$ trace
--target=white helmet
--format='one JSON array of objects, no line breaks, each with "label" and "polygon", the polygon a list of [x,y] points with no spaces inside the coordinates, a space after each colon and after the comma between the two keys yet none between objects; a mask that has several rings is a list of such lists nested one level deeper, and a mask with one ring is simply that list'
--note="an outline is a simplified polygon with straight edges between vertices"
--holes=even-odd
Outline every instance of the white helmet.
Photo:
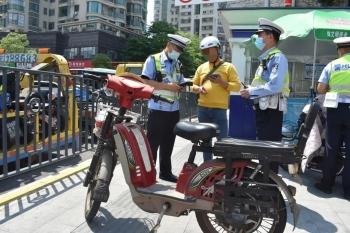
[{"label": "white helmet", "polygon": [[221,46],[220,42],[217,37],[213,36],[210,36],[203,38],[200,44],[200,49],[202,50],[213,47],[217,47],[220,48]]}]

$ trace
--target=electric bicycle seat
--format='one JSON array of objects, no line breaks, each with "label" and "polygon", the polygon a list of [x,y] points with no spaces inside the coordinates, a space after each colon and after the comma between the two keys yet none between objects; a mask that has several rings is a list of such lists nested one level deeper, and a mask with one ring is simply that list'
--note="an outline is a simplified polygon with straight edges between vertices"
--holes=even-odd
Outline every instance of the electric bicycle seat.
[{"label": "electric bicycle seat", "polygon": [[196,143],[199,141],[208,141],[219,134],[219,130],[217,125],[216,124],[208,123],[198,123],[183,121],[179,121],[176,125],[174,129],[174,133],[179,136],[191,141],[192,143]]},{"label": "electric bicycle seat", "polygon": [[314,101],[311,105],[305,121],[302,125],[297,135],[297,142],[296,144],[283,141],[279,142],[271,141],[254,140],[250,140],[230,138],[225,138],[216,142],[213,151],[215,156],[228,157],[235,159],[256,159],[264,161],[274,162],[278,162],[284,164],[288,164],[297,162],[301,161],[307,139],[308,139],[309,135],[317,116],[321,109],[320,105]]}]

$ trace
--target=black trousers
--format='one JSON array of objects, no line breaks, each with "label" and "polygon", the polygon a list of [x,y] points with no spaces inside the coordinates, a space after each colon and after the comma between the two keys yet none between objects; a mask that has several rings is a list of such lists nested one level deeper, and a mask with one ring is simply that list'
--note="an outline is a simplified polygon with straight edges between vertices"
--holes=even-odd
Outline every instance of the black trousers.
[{"label": "black trousers", "polygon": [[[283,112],[278,110],[279,109],[272,109],[268,108],[265,110],[261,110],[257,105],[255,106],[256,112],[256,131],[257,139],[260,140],[277,141],[281,141],[282,139],[282,128],[283,116]],[[270,169],[276,173],[278,173],[278,163],[274,162],[270,164]]]},{"label": "black trousers", "polygon": [[334,185],[336,174],[336,169],[337,157],[340,152],[340,147],[344,139],[346,150],[346,156],[344,162],[344,168],[342,176],[342,180],[343,188],[345,194],[350,195],[350,104],[339,103],[337,108],[327,108],[327,114],[326,137],[326,157],[323,164],[323,176],[322,181],[325,186],[330,187]]},{"label": "black trousers", "polygon": [[173,131],[176,124],[179,121],[180,117],[179,111],[170,112],[155,110],[150,110],[148,118],[147,127],[147,134],[155,164],[157,160],[157,153],[159,148],[159,157],[160,163],[159,167],[160,171],[160,175],[165,176],[172,174],[171,156],[175,140],[175,135]]}]

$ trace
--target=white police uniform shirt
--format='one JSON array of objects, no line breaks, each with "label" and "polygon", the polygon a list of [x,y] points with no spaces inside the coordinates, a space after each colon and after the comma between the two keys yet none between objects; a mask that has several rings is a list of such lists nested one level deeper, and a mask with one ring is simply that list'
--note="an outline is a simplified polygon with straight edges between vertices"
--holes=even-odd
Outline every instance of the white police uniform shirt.
[{"label": "white police uniform shirt", "polygon": [[[318,82],[323,83],[328,85],[330,80],[331,73],[332,67],[332,65],[335,65],[334,62],[331,62],[327,64],[327,65],[323,70],[319,78]],[[350,103],[350,98],[347,96],[343,95],[339,95],[338,102],[339,103]],[[349,52],[348,54],[344,54],[344,56],[347,55],[349,55]]]}]

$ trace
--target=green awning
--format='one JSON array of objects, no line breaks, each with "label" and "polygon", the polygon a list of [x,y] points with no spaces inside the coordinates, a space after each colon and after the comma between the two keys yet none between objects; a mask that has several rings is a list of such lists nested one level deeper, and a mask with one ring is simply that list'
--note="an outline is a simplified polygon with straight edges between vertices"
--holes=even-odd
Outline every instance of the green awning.
[{"label": "green awning", "polygon": [[350,11],[323,11],[315,10],[307,13],[297,14],[292,14],[281,17],[274,21],[276,23],[282,27],[286,31],[281,37],[282,40],[291,37],[297,37],[301,38],[306,37],[311,33],[313,33],[316,40],[332,40],[338,37],[350,36]]}]

